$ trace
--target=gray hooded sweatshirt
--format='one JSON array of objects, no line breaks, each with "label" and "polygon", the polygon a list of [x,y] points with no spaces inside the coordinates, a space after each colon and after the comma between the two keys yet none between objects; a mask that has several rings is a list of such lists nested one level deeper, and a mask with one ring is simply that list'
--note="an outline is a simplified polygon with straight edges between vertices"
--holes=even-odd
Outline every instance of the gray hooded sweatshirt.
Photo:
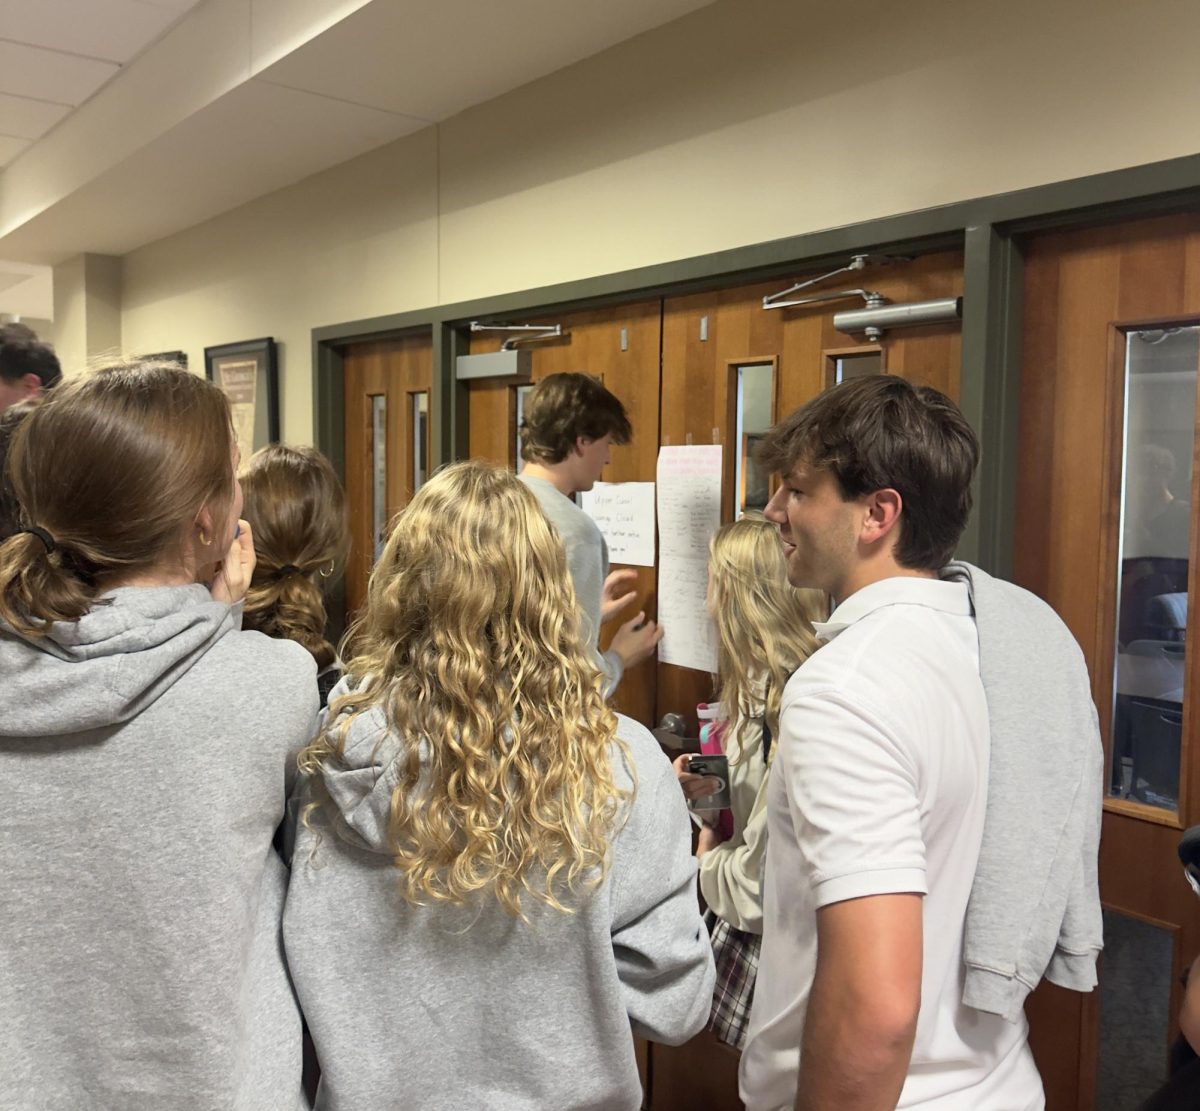
[{"label": "gray hooded sweatshirt", "polygon": [[[284,922],[288,961],[323,1070],[317,1105],[320,1111],[404,1108],[408,1111],[553,1111],[639,1109],[642,1099],[631,1034],[678,1045],[704,1027],[715,981],[711,949],[699,912],[686,806],[670,764],[645,728],[621,716],[617,732],[631,751],[638,786],[624,826],[613,836],[612,867],[604,883],[572,914],[559,913],[527,898],[522,901],[529,923],[512,918],[492,899],[471,912],[442,906],[412,907],[402,897],[387,843],[389,803],[398,778],[399,744],[378,708],[359,717],[349,730],[343,760],[326,767],[323,778],[336,812],[332,825],[319,813],[298,827]],[[631,776],[613,748],[617,783],[628,787]]]},{"label": "gray hooded sweatshirt", "polygon": [[987,701],[991,738],[987,806],[981,846],[964,927],[964,1004],[1017,1022],[1027,995],[1042,978],[1071,990],[1090,992],[1097,984],[1096,963],[1104,941],[1098,874],[1098,857],[1103,801],[1104,752],[1085,659],[1071,632],[1051,607],[1027,590],[989,575],[968,563],[954,561],[941,571],[942,578],[967,582],[979,637],[980,673]]},{"label": "gray hooded sweatshirt", "polygon": [[291,755],[309,738],[316,719],[315,664],[299,645],[237,630],[238,612],[212,600],[202,586],[117,589],[80,621],[55,625],[49,637],[26,640],[0,627],[0,893],[0,1108],[24,1111],[271,1111],[300,1105],[301,1029],[281,950],[280,925],[287,870],[272,848],[272,835],[284,812]]}]

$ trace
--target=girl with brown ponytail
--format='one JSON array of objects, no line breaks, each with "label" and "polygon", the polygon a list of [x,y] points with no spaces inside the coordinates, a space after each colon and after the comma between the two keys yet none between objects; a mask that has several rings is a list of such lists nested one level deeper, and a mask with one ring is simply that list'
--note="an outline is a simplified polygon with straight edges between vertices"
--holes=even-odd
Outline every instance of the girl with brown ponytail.
[{"label": "girl with brown ponytail", "polygon": [[349,546],[347,510],[342,485],[329,461],[313,448],[272,444],[254,453],[239,476],[245,499],[243,513],[252,526],[258,563],[245,601],[244,625],[273,637],[294,640],[308,650],[317,664],[321,706],[341,675],[334,646],[326,637],[325,591],[337,580]]},{"label": "girl with brown ponytail", "polygon": [[5,698],[0,724],[0,1042],[6,1106],[294,1110],[300,1098],[302,1027],[278,941],[287,870],[272,849],[272,836],[283,815],[295,753],[314,728],[316,705],[313,660],[296,645],[240,630],[241,603],[255,566],[252,532],[244,519],[228,403],[215,385],[168,364],[126,363],[65,381],[28,416],[12,437],[6,468],[19,509],[18,532],[0,543],[0,668]]}]

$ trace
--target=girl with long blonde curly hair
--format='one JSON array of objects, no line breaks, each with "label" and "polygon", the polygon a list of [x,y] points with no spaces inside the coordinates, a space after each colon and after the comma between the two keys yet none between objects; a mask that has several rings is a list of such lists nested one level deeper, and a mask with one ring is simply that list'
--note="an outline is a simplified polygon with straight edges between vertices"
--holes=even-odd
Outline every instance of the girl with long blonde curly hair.
[{"label": "girl with long blonde curly hair", "polygon": [[[781,695],[789,677],[819,646],[811,624],[825,617],[828,600],[818,591],[792,587],[787,580],[785,560],[776,527],[758,513],[750,513],[721,527],[710,540],[708,605],[717,629],[722,744],[730,765],[732,836],[723,841],[716,824],[701,826],[697,848],[701,892],[707,905],[720,979],[708,1027],[736,1049],[743,1044],[763,926],[762,876],[767,830],[766,784],[771,755],[771,738],[778,735]],[[675,760],[676,771],[688,799],[701,799],[716,788],[712,777],[689,774],[687,755]]]},{"label": "girl with long blonde curly hair", "polygon": [[[301,754],[303,819],[298,823],[285,925],[288,963],[322,1063],[320,1101],[330,1105],[639,1107],[640,1092],[628,1022],[643,1036],[678,1043],[703,1026],[712,989],[712,957],[695,902],[685,809],[668,762],[645,729],[608,708],[581,623],[561,541],[524,485],[507,470],[472,461],[451,466],[429,481],[400,515],[370,581],[366,610],[348,638],[354,649],[317,739]],[[439,1032],[433,1044],[415,1038],[397,1053],[396,1032],[431,1026]]]}]

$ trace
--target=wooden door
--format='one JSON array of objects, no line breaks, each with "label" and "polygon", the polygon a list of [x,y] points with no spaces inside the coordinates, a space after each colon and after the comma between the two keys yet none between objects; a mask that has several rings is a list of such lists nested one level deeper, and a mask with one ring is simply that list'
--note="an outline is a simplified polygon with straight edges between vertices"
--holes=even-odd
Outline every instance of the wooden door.
[{"label": "wooden door", "polygon": [[[887,332],[879,343],[861,342],[833,328],[833,314],[847,305],[834,302],[787,310],[763,310],[762,299],[788,283],[774,282],[667,299],[663,314],[662,437],[663,444],[712,443],[714,436],[725,445],[724,520],[734,519],[734,494],[736,405],[734,395],[739,367],[768,364],[774,365],[774,420],[780,419],[832,384],[838,361],[879,354],[881,369],[939,389],[958,399],[962,337],[958,325],[935,325]],[[926,256],[875,271],[859,279],[894,302],[912,302],[959,295],[962,287],[962,254],[954,252]],[[659,667],[657,713],[680,712],[695,726],[695,706],[713,693],[708,675],[663,664]]]},{"label": "wooden door", "polygon": [[[763,310],[762,298],[788,285],[786,280],[668,299],[664,305],[662,371],[662,443],[708,444],[716,438],[725,445],[724,520],[733,520],[737,368],[770,365],[774,368],[774,420],[778,420],[832,384],[838,361],[866,355],[881,369],[939,389],[958,399],[962,337],[957,324],[893,330],[873,345],[834,330],[833,315],[847,304],[829,303],[787,310]],[[681,1047],[650,1046],[652,1111],[722,1111],[742,1106],[737,1094],[737,1055],[706,1032]],[[896,303],[959,296],[962,289],[962,254],[950,251],[867,272],[860,280]],[[695,705],[713,696],[713,677],[698,671],[660,664],[658,668],[656,716],[673,711],[685,715],[695,736]]]},{"label": "wooden door", "polygon": [[351,550],[346,573],[346,612],[351,617],[365,602],[367,581],[388,522],[407,502],[429,472],[432,386],[432,341],[428,332],[348,345],[344,350],[346,491],[351,521]]},{"label": "wooden door", "polygon": [[[1187,493],[1196,471],[1196,325],[1200,323],[1200,215],[1182,215],[1040,235],[1025,242],[1025,321],[1014,569],[1016,580],[1054,605],[1079,641],[1087,660],[1107,749],[1106,800],[1099,862],[1106,937],[1099,992],[1084,996],[1043,985],[1028,1005],[1034,1050],[1046,1084],[1049,1111],[1133,1108],[1165,1073],[1168,1042],[1177,1032],[1180,972],[1200,951],[1200,908],[1180,872],[1175,850],[1182,828],[1200,821],[1200,765],[1195,697],[1198,655],[1183,648],[1195,641],[1196,617],[1185,605],[1195,583],[1195,513]],[[1161,459],[1165,449],[1174,472],[1169,481],[1157,478],[1159,499],[1183,526],[1180,550],[1146,546],[1141,525],[1144,458]],[[1148,661],[1174,677],[1152,688],[1138,675]],[[1160,613],[1165,599],[1180,601],[1186,617],[1170,628]],[[1154,419],[1140,413],[1158,397]],[[1175,504],[1161,500],[1164,480]],[[1174,791],[1159,782],[1173,771]]]},{"label": "wooden door", "polygon": [[[478,379],[468,381],[468,439],[470,455],[515,467],[517,463],[517,416],[520,392],[551,373],[576,372],[594,375],[623,402],[633,427],[632,443],[612,450],[612,461],[604,475],[604,481],[655,481],[659,420],[661,301],[655,301],[582,312],[542,314],[528,322],[561,324],[565,334],[557,339],[528,344],[533,372],[528,379]],[[651,659],[625,672],[613,701],[618,710],[650,726],[655,702],[655,663]],[[655,569],[638,567],[638,608],[644,608],[649,618],[656,617]],[[477,333],[471,337],[470,352],[476,354],[498,350],[505,337],[501,333]],[[606,648],[617,625],[637,613],[633,606],[601,631],[601,645]]]}]

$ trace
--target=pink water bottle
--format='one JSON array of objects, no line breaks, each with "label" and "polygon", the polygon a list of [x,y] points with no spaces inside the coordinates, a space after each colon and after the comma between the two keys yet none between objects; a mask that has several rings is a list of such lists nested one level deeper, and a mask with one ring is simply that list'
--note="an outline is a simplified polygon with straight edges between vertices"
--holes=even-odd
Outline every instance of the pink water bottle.
[{"label": "pink water bottle", "polygon": [[[727,726],[727,720],[719,716],[721,707],[719,703],[699,703],[697,707],[697,716],[700,723],[700,745],[701,753],[707,755],[724,755],[723,739]],[[716,827],[723,841],[729,841],[734,835],[734,821],[732,811],[727,808],[719,811],[716,822]]]}]

